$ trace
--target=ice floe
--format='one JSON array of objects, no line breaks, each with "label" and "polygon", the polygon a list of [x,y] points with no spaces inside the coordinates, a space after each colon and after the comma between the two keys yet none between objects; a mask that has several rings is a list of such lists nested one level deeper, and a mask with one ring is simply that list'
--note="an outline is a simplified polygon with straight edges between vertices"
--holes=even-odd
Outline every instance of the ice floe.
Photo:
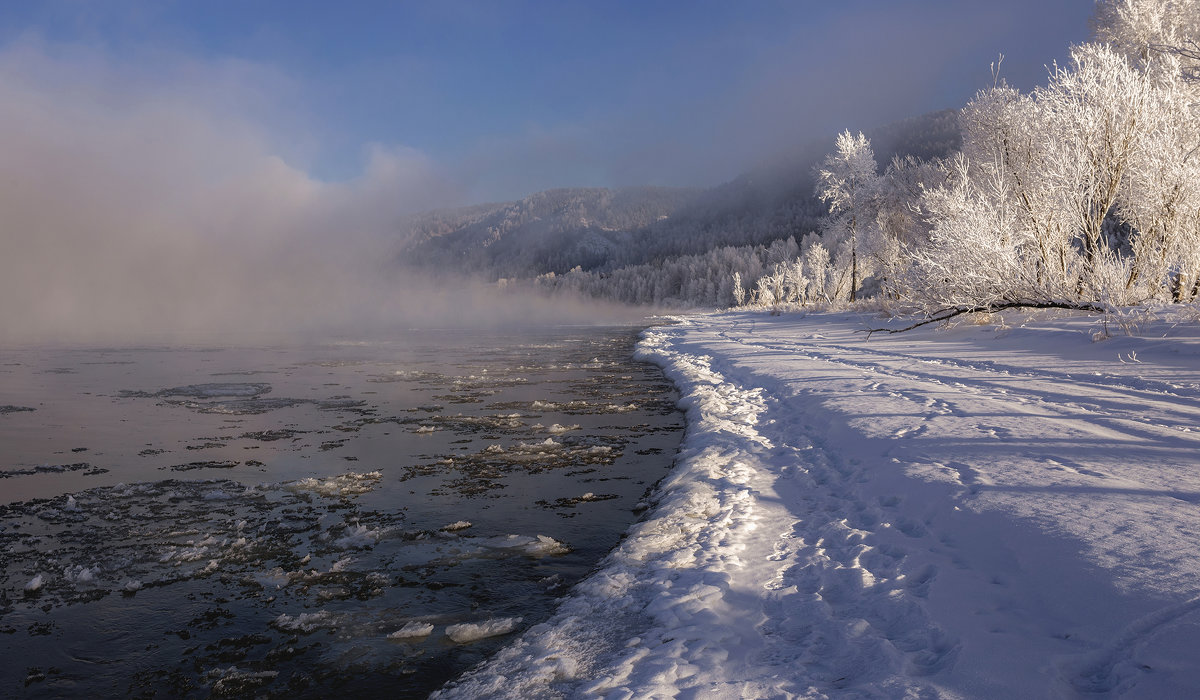
[{"label": "ice floe", "polygon": [[387,639],[398,640],[412,640],[426,637],[432,634],[435,628],[433,624],[411,621],[406,623],[399,629],[392,632],[387,635]]},{"label": "ice floe", "polygon": [[328,497],[339,496],[353,496],[369,492],[377,486],[382,477],[382,473],[377,471],[363,473],[349,472],[337,476],[305,478],[289,482],[283,486],[294,493],[306,492]]},{"label": "ice floe", "polygon": [[451,625],[446,628],[446,637],[457,643],[468,643],[482,639],[511,633],[516,629],[523,619],[515,616],[515,618],[498,618],[476,623],[464,623]]}]

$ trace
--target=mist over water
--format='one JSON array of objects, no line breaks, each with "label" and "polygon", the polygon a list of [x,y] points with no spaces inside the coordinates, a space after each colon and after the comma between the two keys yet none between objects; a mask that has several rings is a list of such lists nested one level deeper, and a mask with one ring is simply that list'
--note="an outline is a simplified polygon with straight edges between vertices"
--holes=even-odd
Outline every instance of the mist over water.
[{"label": "mist over water", "polygon": [[270,82],[251,68],[235,64],[183,74],[188,83],[167,85],[152,77],[129,77],[128,67],[100,54],[25,41],[0,51],[0,209],[5,214],[0,234],[0,343],[159,341],[238,338],[244,336],[392,331],[409,326],[501,325],[510,322],[572,323],[611,313],[512,293],[498,296],[494,287],[458,280],[451,269],[428,276],[400,269],[401,220],[416,211],[457,202],[455,193],[433,164],[416,152],[402,148],[370,147],[362,175],[344,184],[320,182],[276,155],[286,134],[274,131],[261,94]]}]

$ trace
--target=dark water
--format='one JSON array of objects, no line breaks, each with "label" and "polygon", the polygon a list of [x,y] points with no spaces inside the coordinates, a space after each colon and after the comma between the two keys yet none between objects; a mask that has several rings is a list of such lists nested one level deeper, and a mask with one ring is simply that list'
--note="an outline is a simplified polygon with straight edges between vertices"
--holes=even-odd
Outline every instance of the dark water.
[{"label": "dark water", "polygon": [[568,329],[508,334],[421,331],[387,342],[218,350],[177,348],[0,350],[0,656],[0,696],[273,697],[316,696],[421,697],[496,650],[519,631],[546,618],[560,597],[606,553],[635,518],[639,501],[670,466],[683,426],[670,387],[656,368],[629,359],[638,332],[634,328]]}]

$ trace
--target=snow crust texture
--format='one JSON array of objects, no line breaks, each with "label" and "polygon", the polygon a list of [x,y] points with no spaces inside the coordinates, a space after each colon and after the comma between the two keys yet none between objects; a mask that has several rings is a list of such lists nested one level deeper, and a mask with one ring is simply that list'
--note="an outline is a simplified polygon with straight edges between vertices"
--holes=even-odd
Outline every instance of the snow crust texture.
[{"label": "snow crust texture", "polygon": [[648,330],[638,351],[661,365],[679,387],[689,426],[676,467],[659,488],[652,508],[594,574],[572,590],[550,622],[533,627],[497,656],[437,693],[437,697],[729,698],[1188,697],[1200,691],[1200,508],[1200,333],[1193,326],[1145,325],[1136,336],[1097,340],[1094,319],[1007,317],[1007,325],[929,329],[867,339],[862,328],[882,322],[850,316],[780,316],[729,314],[686,318],[677,326]]}]

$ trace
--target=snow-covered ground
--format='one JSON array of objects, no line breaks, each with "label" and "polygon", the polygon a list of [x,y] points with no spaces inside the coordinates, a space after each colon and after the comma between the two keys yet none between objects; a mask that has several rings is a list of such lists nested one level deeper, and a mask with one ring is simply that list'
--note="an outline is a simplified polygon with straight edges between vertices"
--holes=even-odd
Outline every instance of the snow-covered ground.
[{"label": "snow-covered ground", "polygon": [[883,321],[849,315],[726,314],[690,317],[677,326],[651,329],[640,346],[643,356],[662,365],[680,389],[689,425],[677,466],[661,487],[653,508],[595,573],[573,591],[550,622],[532,628],[489,662],[442,692],[443,697],[767,698],[782,697],[1188,697],[1200,697],[1200,327],[1147,322],[1132,336],[1092,337],[1103,329],[1095,318],[1007,316],[1004,325],[970,325],[867,337],[861,329]]}]

